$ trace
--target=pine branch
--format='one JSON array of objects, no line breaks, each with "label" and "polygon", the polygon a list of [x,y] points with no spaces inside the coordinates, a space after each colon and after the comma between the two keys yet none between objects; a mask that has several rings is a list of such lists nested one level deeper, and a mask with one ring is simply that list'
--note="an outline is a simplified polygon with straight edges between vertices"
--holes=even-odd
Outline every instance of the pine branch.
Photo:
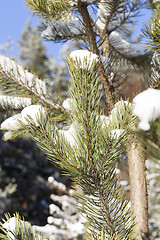
[{"label": "pine branch", "polygon": [[2,219],[2,221],[0,224],[1,225],[0,228],[2,232],[0,235],[1,239],[6,240],[20,240],[18,239],[24,240],[28,239],[33,240],[44,240],[44,239],[41,235],[36,233],[36,229],[33,227],[32,227],[30,223],[25,221],[24,219],[22,220],[18,213],[17,213],[12,216],[11,218],[10,214],[5,214],[5,219]]},{"label": "pine branch", "polygon": [[[86,32],[90,46],[91,51],[95,54],[100,57],[100,54],[97,45],[96,40],[96,36],[94,32],[92,27],[90,17],[87,8],[87,4],[84,3],[79,0],[78,1],[78,7],[79,11],[82,16],[86,31]],[[104,89],[104,93],[108,110],[108,112],[110,112],[114,105],[113,97],[110,85],[103,67],[103,65],[100,59],[99,60],[99,67],[98,69],[100,78]]]},{"label": "pine branch", "polygon": [[83,25],[78,21],[74,21],[67,23],[62,22],[58,21],[59,22],[54,22],[50,23],[50,25],[43,23],[40,29],[42,32],[41,36],[46,39],[49,40],[56,42],[64,41],[64,42],[69,40],[76,39],[85,39],[85,32],[83,28]]},{"label": "pine branch", "polygon": [[111,219],[110,216],[109,211],[106,205],[102,191],[100,182],[99,181],[98,176],[95,182],[96,187],[98,194],[101,204],[102,210],[103,208],[103,213],[105,216],[107,223],[107,224],[109,228],[110,233],[111,235],[115,234],[115,230]]},{"label": "pine branch", "polygon": [[[132,19],[134,15],[134,18],[138,16],[139,12],[139,9],[143,7],[144,3],[140,0],[135,0],[137,1],[126,1],[124,4],[124,1],[110,1],[107,3],[109,11],[110,14],[107,17],[104,29],[103,28],[102,36],[104,36],[106,32],[108,32],[108,34],[118,29],[119,31],[123,25],[127,23],[127,24],[131,22],[132,23],[133,23],[131,19]],[[115,26],[110,27],[109,23],[110,24],[113,25],[114,21],[116,22]],[[119,21],[118,23],[117,21],[117,17]],[[103,16],[104,18],[106,17],[104,16]]]},{"label": "pine branch", "polygon": [[148,76],[150,72],[151,71],[150,66],[151,57],[151,53],[149,52],[145,54],[137,53],[137,55],[135,56],[133,56],[132,46],[128,51],[125,52],[120,48],[115,47],[115,43],[113,46],[110,42],[110,50],[111,48],[110,55],[111,60],[112,58],[111,65],[116,67],[117,71],[121,69],[138,69],[136,68],[144,70],[145,68],[146,72],[145,73],[146,75],[148,71]]},{"label": "pine branch", "polygon": [[19,111],[23,109],[23,108],[28,106],[31,105],[31,99],[29,98],[16,97],[5,95],[0,95],[0,110],[1,108],[0,112],[5,111]]},{"label": "pine branch", "polygon": [[78,165],[77,161],[74,156],[76,149],[73,149],[71,146],[61,134],[57,128],[58,127],[54,125],[52,118],[48,117],[47,115],[45,121],[42,117],[42,115],[38,121],[38,127],[37,124],[31,119],[26,119],[28,123],[27,125],[22,123],[22,127],[26,130],[27,133],[31,135],[32,138],[37,144],[44,153],[48,156],[49,160],[62,169],[63,169],[63,171],[68,173],[73,177],[80,174],[78,169]]},{"label": "pine branch", "polygon": [[111,128],[102,128],[102,123],[99,116],[99,102],[100,98],[98,88],[98,83],[99,85],[97,70],[98,67],[96,61],[91,64],[86,61],[86,68],[82,69],[80,65],[68,58],[69,64],[69,68],[72,78],[71,86],[72,86],[71,94],[73,101],[72,107],[73,117],[73,121],[76,125],[76,129],[74,133],[75,144],[72,146],[61,132],[55,126],[49,116],[46,116],[46,119],[39,119],[38,126],[32,119],[28,119],[28,124],[23,126],[26,130],[37,143],[42,150],[46,153],[53,162],[71,176],[84,192],[88,193],[90,196],[83,196],[79,195],[79,200],[83,205],[83,209],[89,221],[88,231],[95,232],[105,230],[110,238],[114,235],[122,239],[135,239],[132,235],[133,225],[131,221],[129,210],[117,182],[116,176],[114,170],[114,165],[123,150],[121,143],[125,141],[125,137],[123,135],[118,139],[112,137]]},{"label": "pine branch", "polygon": [[39,17],[51,20],[52,19],[58,20],[63,16],[61,15],[66,14],[70,12],[70,8],[73,6],[71,6],[69,1],[67,0],[59,1],[61,0],[53,0],[55,1],[48,0],[50,1],[42,0],[25,0],[27,4],[31,9],[31,10],[37,14],[38,14]]},{"label": "pine branch", "polygon": [[[118,230],[118,226],[122,225],[116,221],[122,221],[126,218],[126,224],[124,224],[128,230],[128,239],[132,239],[131,237],[132,227],[130,226],[131,220],[127,212],[123,211],[125,217],[120,219],[118,215],[113,217],[112,218],[112,213],[119,202],[119,207],[125,209],[126,207],[126,203],[123,198],[119,188],[117,190],[114,168],[112,168],[122,149],[119,144],[120,140],[114,140],[110,138],[109,131],[108,129],[104,130],[104,133],[101,132],[101,124],[97,118],[96,125],[94,123],[98,113],[98,105],[95,104],[98,94],[97,89],[97,72],[94,63],[92,65],[92,69],[89,70],[89,64],[87,69],[80,69],[77,58],[76,67],[75,71],[75,63],[69,60],[69,69],[73,79],[71,83],[72,89],[72,96],[77,107],[74,108],[74,112],[73,119],[78,121],[82,127],[79,131],[81,144],[79,149],[79,153],[82,159],[82,154],[80,153],[84,147],[85,143],[85,155],[83,150],[84,159],[81,162],[85,161],[85,169],[82,164],[80,164],[79,169],[82,175],[76,176],[76,181],[81,188],[90,195],[90,197],[84,196],[79,196],[82,207],[81,209],[86,215],[89,220],[89,225],[86,226],[93,232],[93,229],[101,231],[101,229],[106,229],[109,237],[115,233],[119,235],[120,240],[126,232],[124,229]],[[111,201],[113,201],[113,206],[109,205]],[[119,214],[121,210],[115,212]],[[91,87],[94,89],[92,94]],[[124,135],[121,139],[125,140]]]},{"label": "pine branch", "polygon": [[147,43],[153,50],[157,51],[158,55],[160,52],[160,40],[159,42],[160,36],[160,21],[159,23],[160,15],[160,5],[158,2],[155,9],[155,14],[153,18],[152,16],[149,22],[148,23],[148,27],[146,24],[145,26],[142,30],[142,31],[144,35],[145,36],[150,39]]},{"label": "pine branch", "polygon": [[[56,117],[58,113],[59,115],[59,120],[61,116],[62,117],[61,121],[62,120],[67,116],[71,114],[60,105],[56,105],[49,99],[47,97],[46,91],[47,92],[45,83],[37,78],[32,74],[25,70],[19,65],[14,61],[8,58],[9,57],[0,56],[0,72],[1,76],[0,80],[2,86],[4,85],[8,92],[12,93],[16,90],[17,91],[19,95],[23,96],[28,94],[29,97],[33,99],[33,98],[42,103],[47,107],[53,110],[54,110],[55,116]],[[7,88],[7,84],[9,87]]]}]

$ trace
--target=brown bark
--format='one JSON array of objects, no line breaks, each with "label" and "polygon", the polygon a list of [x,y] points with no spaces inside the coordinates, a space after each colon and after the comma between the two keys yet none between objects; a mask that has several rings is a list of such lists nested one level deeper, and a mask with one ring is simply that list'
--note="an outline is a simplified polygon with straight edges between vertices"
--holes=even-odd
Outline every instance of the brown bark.
[{"label": "brown bark", "polygon": [[99,56],[99,66],[98,70],[101,81],[103,86],[105,99],[106,101],[107,107],[107,111],[108,113],[113,109],[114,105],[114,98],[113,96],[111,87],[102,64],[100,57],[100,55],[96,40],[96,36],[92,26],[91,21],[87,8],[87,4],[83,2],[80,1],[82,0],[79,0],[78,3],[78,7],[79,11],[82,16],[86,32],[90,46],[91,51],[98,56]]},{"label": "brown bark", "polygon": [[137,235],[137,240],[148,240],[148,209],[147,190],[147,186],[145,168],[145,154],[143,150],[143,147],[140,141],[135,136],[131,135],[127,146],[127,153],[129,169],[130,191],[131,210],[133,213],[133,218],[135,218],[136,225],[135,226],[135,232],[138,236]]}]

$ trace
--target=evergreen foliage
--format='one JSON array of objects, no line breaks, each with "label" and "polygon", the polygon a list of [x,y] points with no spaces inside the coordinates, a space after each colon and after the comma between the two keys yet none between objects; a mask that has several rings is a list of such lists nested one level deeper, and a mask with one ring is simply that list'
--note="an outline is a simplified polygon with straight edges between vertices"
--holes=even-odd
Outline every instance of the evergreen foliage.
[{"label": "evergreen foliage", "polygon": [[[70,175],[83,191],[90,195],[88,196],[79,196],[83,211],[90,222],[88,230],[94,237],[97,231],[105,230],[108,237],[117,234],[118,239],[135,239],[132,235],[133,224],[131,222],[128,204],[124,197],[123,193],[120,193],[120,188],[117,182],[114,170],[114,165],[122,152],[122,148],[121,144],[125,141],[125,137],[122,135],[119,139],[114,138],[111,132],[113,127],[102,129],[102,123],[98,114],[100,97],[98,91],[98,85],[97,64],[93,63],[90,70],[88,65],[88,69],[82,69],[69,58],[69,68],[72,79],[73,79],[71,83],[72,89],[71,95],[74,103],[72,114],[73,122],[76,123],[76,145],[71,147],[64,137],[58,132],[57,127],[53,125],[52,119],[48,116],[44,117],[42,114],[38,120],[37,118],[38,125],[30,118],[28,118],[28,125],[24,124],[22,125],[25,129],[38,144],[41,149],[47,154],[52,161]],[[113,114],[113,118],[118,117]]]},{"label": "evergreen foliage", "polygon": [[1,239],[5,240],[22,239],[29,240],[27,239],[34,240],[41,240],[45,239],[40,235],[35,233],[37,232],[33,229],[33,228],[29,222],[25,222],[23,218],[23,221],[17,212],[11,219],[11,216],[9,214],[5,214],[5,218],[7,219],[3,219],[3,223],[1,223],[1,227],[0,228],[5,234],[1,233],[0,234]]},{"label": "evergreen foliage", "polygon": [[144,27],[146,28],[143,30],[144,35],[148,37],[149,38],[149,42],[148,43],[154,51],[155,50],[158,54],[159,56],[160,52],[160,41],[159,43],[160,35],[160,21],[159,23],[160,15],[160,4],[158,1],[155,5],[154,15],[151,19],[148,24],[149,25]]},{"label": "evergreen foliage", "polygon": [[[86,238],[99,240],[106,239],[124,239],[128,240],[137,239],[146,239],[148,233],[146,229],[139,229],[143,233],[135,232],[135,224],[130,208],[129,203],[118,181],[115,169],[116,164],[120,159],[125,150],[131,132],[135,131],[138,121],[132,112],[132,104],[126,101],[120,101],[114,105],[114,90],[109,77],[112,72],[119,71],[119,68],[113,68],[118,58],[118,62],[128,63],[125,68],[133,67],[139,63],[139,55],[144,58],[145,54],[138,54],[132,51],[131,44],[123,39],[123,35],[128,33],[129,24],[133,24],[132,18],[134,13],[136,15],[143,2],[139,0],[133,1],[89,1],[85,0],[71,1],[67,0],[62,1],[26,0],[26,2],[33,12],[48,20],[43,25],[44,32],[41,35],[51,37],[55,41],[72,39],[81,37],[83,41],[87,42],[90,51],[76,51],[74,57],[71,55],[67,59],[68,67],[71,77],[70,98],[69,107],[66,107],[61,103],[56,104],[53,98],[47,94],[46,86],[43,81],[39,79],[8,58],[0,56],[0,66],[1,82],[10,94],[13,93],[24,95],[24,89],[33,104],[38,103],[39,111],[28,112],[23,116],[22,112],[17,116],[15,129],[9,124],[2,129],[7,132],[14,131],[14,137],[18,134],[28,133],[54,164],[62,169],[64,173],[70,176],[75,184],[80,188],[82,192],[77,194],[77,198],[80,205],[79,208],[88,221],[85,223],[86,229]],[[99,90],[102,83],[107,106],[107,116],[103,116],[100,107],[100,101],[102,97]],[[73,14],[74,22],[65,18],[68,13]],[[70,35],[73,26],[78,29]],[[106,68],[103,62],[102,55],[105,57]],[[29,109],[35,109],[32,104]],[[17,233],[25,231],[17,230]],[[16,240],[20,236],[15,236]],[[20,238],[25,239],[25,235]],[[59,33],[58,37],[55,35]]]}]

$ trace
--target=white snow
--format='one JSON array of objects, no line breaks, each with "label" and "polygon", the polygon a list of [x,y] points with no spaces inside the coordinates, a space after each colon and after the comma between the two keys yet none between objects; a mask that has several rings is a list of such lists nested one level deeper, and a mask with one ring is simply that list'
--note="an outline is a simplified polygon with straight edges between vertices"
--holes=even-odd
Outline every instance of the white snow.
[{"label": "white snow", "polygon": [[76,129],[75,131],[76,127],[76,125],[77,124],[73,123],[69,126],[71,127],[67,130],[59,130],[59,133],[63,135],[70,144],[71,146],[75,146],[76,144],[76,135],[75,137]]},{"label": "white snow", "polygon": [[119,139],[120,138],[124,131],[123,129],[115,129],[111,131],[112,135],[114,139]]},{"label": "white snow", "polygon": [[38,94],[46,94],[46,87],[45,82],[44,82],[36,77],[14,61],[12,60],[8,57],[4,56],[0,54],[0,69],[4,72],[8,74],[13,78],[14,78],[22,83],[27,85],[31,88],[35,90]]},{"label": "white snow", "polygon": [[49,176],[51,177],[48,177],[48,182],[54,186],[55,187],[59,189],[59,190],[66,191],[66,186],[62,183],[56,181],[53,176]]},{"label": "white snow", "polygon": [[110,10],[108,6],[108,9],[105,7],[106,5],[107,4],[102,1],[101,0],[98,4],[98,19],[96,23],[98,26],[99,27],[103,30],[104,29],[107,17],[110,15]]},{"label": "white snow", "polygon": [[[12,217],[2,225],[4,229],[6,229],[7,233],[7,237],[8,235],[9,239],[16,240],[18,235],[17,228],[19,227],[24,230],[22,230],[22,234],[26,235],[26,230],[29,236],[29,232],[31,232],[31,227],[29,223],[25,221],[23,221],[19,219],[17,218],[19,217]],[[27,236],[23,239],[26,240],[28,239]],[[35,234],[34,228],[33,230],[33,234]]]},{"label": "white snow", "polygon": [[113,135],[117,136],[118,138],[122,133],[122,129],[120,128],[121,124],[124,120],[124,114],[127,112],[125,111],[129,112],[132,108],[132,104],[127,101],[124,101],[122,100],[117,102],[112,110],[110,115],[108,116],[102,115],[101,114],[100,119],[102,122],[102,128],[107,127],[113,128],[112,131]]},{"label": "white snow", "polygon": [[122,101],[118,101],[115,105],[111,112],[110,117],[109,115],[110,121],[111,121],[113,125],[118,125],[116,126],[120,125],[120,121],[124,122],[123,121],[124,115],[126,111],[130,111],[132,107],[132,104],[130,102],[121,100]]},{"label": "white snow", "polygon": [[[56,27],[54,31],[54,36],[53,33],[53,29],[51,24],[55,24],[54,22],[49,24],[46,29],[42,32],[41,37],[43,38],[47,38],[48,40],[53,39],[56,35],[61,36],[63,37],[64,35],[63,30],[62,32],[57,29],[65,28],[64,27],[68,29],[73,35],[78,35],[82,33],[83,31],[84,33],[84,27],[81,21],[77,20],[77,18],[75,18],[75,20],[67,22],[60,21],[61,19],[58,21],[56,21]],[[62,16],[64,16],[63,14]]]},{"label": "white snow", "polygon": [[132,106],[132,104],[127,101],[125,101],[121,100],[116,103],[109,116],[101,115],[100,116],[100,120],[102,123],[102,130],[108,128],[110,129],[111,137],[112,135],[113,139],[118,140],[124,132],[126,130],[122,129],[122,123],[124,123],[125,119],[124,115],[125,115],[127,111],[128,113],[131,112]]},{"label": "white snow", "polygon": [[112,46],[116,45],[114,46],[119,49],[123,49],[124,50],[125,48],[125,51],[130,51],[131,49],[131,44],[122,38],[120,34],[118,32],[114,31],[109,35],[109,41],[114,45]]},{"label": "white snow", "polygon": [[109,123],[109,117],[108,117],[104,115],[100,115],[100,120],[102,123],[102,128],[107,127],[108,127]]},{"label": "white snow", "polygon": [[62,21],[66,22],[70,22],[78,20],[79,19],[75,16],[74,15],[72,12],[68,12],[63,14],[62,15],[60,19]]},{"label": "white snow", "polygon": [[150,122],[155,120],[160,117],[160,90],[154,89],[149,88],[136,96],[133,100],[133,102],[135,105],[133,110],[133,114],[137,116],[139,118],[140,122],[138,126],[141,129],[145,131],[148,131],[150,128]]},{"label": "white snow", "polygon": [[[124,19],[130,18],[134,16],[136,14],[129,12],[125,12],[125,14],[122,8],[122,13],[117,13],[119,14],[110,16],[112,13],[112,9],[107,1],[103,1],[103,0],[98,3],[98,19],[96,23],[101,29],[102,30],[103,30],[108,19],[111,16],[111,17],[109,24],[108,28],[109,30],[114,28],[116,26],[120,26]],[[127,27],[128,23],[122,23],[124,24],[122,25]]]},{"label": "white snow", "polygon": [[71,111],[72,109],[73,99],[69,98],[68,98],[65,100],[64,101],[62,104],[63,107],[67,110]]},{"label": "white snow", "polygon": [[41,114],[43,115],[41,116],[45,118],[45,112],[44,108],[40,105],[32,105],[27,107],[26,107],[21,111],[22,121],[25,124],[29,123],[27,121],[27,119],[31,119],[36,123],[37,127],[39,125],[38,121],[39,122]]},{"label": "white snow", "polygon": [[7,129],[13,130],[17,130],[21,128],[21,127],[18,121],[21,121],[22,119],[22,118],[21,114],[17,114],[15,115],[14,115],[8,118],[4,121],[1,123],[1,130],[9,130]]},{"label": "white snow", "polygon": [[71,52],[70,56],[75,62],[77,64],[83,69],[90,69],[93,63],[93,62],[97,61],[96,62],[98,61],[98,56],[87,50],[75,50]]},{"label": "white snow", "polygon": [[4,134],[4,140],[8,140],[12,138],[12,132],[13,130],[17,130],[22,129],[21,122],[27,125],[28,123],[27,119],[30,120],[32,119],[35,123],[37,127],[39,124],[40,114],[42,114],[42,117],[46,118],[45,117],[45,112],[44,108],[40,105],[30,105],[32,106],[25,107],[21,112],[21,113],[14,115],[8,118],[1,123],[1,130],[7,130],[9,131]]},{"label": "white snow", "polygon": [[4,141],[8,141],[8,140],[12,139],[12,135],[13,137],[12,132],[13,131],[7,131],[3,136]]},{"label": "white snow", "polygon": [[47,219],[47,221],[48,223],[53,225],[60,226],[63,224],[63,219],[61,218],[55,218],[51,216],[50,215]]},{"label": "white snow", "polygon": [[25,107],[31,105],[31,99],[29,98],[17,97],[2,95],[0,95],[0,105],[4,108],[6,107],[4,106],[11,107],[13,110],[13,108],[18,109],[21,107]]},{"label": "white snow", "polygon": [[41,33],[41,37],[43,38],[47,37],[51,37],[53,35],[52,26],[50,25],[48,25],[46,29]]},{"label": "white snow", "polygon": [[[71,6],[73,6],[77,4],[78,2],[78,0],[71,0],[69,1]],[[95,1],[93,0],[81,0],[81,2],[85,2],[89,4],[90,4]]]},{"label": "white snow", "polygon": [[116,174],[120,174],[121,171],[119,170],[121,169],[115,168],[115,172]]}]

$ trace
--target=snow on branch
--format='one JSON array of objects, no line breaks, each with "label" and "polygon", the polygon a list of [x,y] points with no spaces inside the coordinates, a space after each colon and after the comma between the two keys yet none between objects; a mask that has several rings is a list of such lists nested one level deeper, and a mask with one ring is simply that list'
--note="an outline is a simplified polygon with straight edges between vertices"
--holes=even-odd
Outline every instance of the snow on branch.
[{"label": "snow on branch", "polygon": [[38,126],[39,126],[42,117],[44,120],[46,116],[44,108],[40,105],[31,105],[29,106],[24,108],[21,112],[21,113],[14,115],[8,118],[1,123],[1,130],[6,131],[6,132],[3,137],[4,140],[6,141],[11,139],[14,138],[13,132],[18,130],[22,130],[23,127],[22,124],[28,125],[29,121],[34,121],[35,125]]},{"label": "snow on branch", "polygon": [[141,129],[145,131],[148,131],[150,128],[150,122],[155,120],[160,117],[160,90],[154,89],[149,88],[136,96],[133,100],[133,102],[135,105],[132,113],[139,117],[140,122],[138,126]]},{"label": "snow on branch", "polygon": [[73,60],[76,63],[83,69],[90,69],[93,63],[93,62],[97,61],[96,62],[98,61],[98,56],[87,50],[74,50],[76,51],[72,51],[72,54],[71,52],[70,56]]},{"label": "snow on branch", "polygon": [[111,33],[109,37],[110,42],[114,45],[112,46],[116,46],[116,48],[121,49],[122,49],[129,52],[131,49],[131,44],[127,41],[123,39],[119,33],[114,31],[114,32]]},{"label": "snow on branch", "polygon": [[46,86],[44,82],[36,77],[31,73],[26,70],[21,66],[14,61],[12,60],[8,57],[1,55],[0,56],[0,73],[1,73],[8,76],[8,77],[12,79],[16,79],[19,83],[20,85],[23,84],[27,85],[30,88],[35,90],[38,94],[45,95],[46,93]]},{"label": "snow on branch", "polygon": [[31,98],[16,97],[3,95],[0,95],[0,107],[3,109],[20,109],[31,105]]},{"label": "snow on branch", "polygon": [[3,219],[4,223],[2,225],[1,230],[5,233],[6,233],[5,235],[1,234],[1,237],[3,237],[3,239],[10,239],[14,240],[19,239],[28,239],[32,240],[33,239],[42,240],[43,238],[37,232],[35,227],[34,226],[32,227],[30,223],[26,221],[22,220],[18,214],[14,214],[14,215],[12,218],[11,216],[6,214],[6,220]]},{"label": "snow on branch", "polygon": [[[72,7],[73,6],[76,4],[78,4],[78,0],[71,0],[69,1]],[[94,0],[81,0],[81,2],[88,3],[89,4],[91,4],[96,1]]]},{"label": "snow on branch", "polygon": [[66,22],[68,21],[66,19],[64,22],[65,15],[63,15],[63,18],[58,21],[56,21],[50,22],[46,24],[43,21],[42,25],[42,29],[41,27],[42,32],[41,37],[50,40],[56,41],[58,42],[62,40],[71,39],[80,38],[83,36],[84,38],[85,32],[84,27],[81,21],[77,20],[77,18],[75,18],[75,20]]}]

